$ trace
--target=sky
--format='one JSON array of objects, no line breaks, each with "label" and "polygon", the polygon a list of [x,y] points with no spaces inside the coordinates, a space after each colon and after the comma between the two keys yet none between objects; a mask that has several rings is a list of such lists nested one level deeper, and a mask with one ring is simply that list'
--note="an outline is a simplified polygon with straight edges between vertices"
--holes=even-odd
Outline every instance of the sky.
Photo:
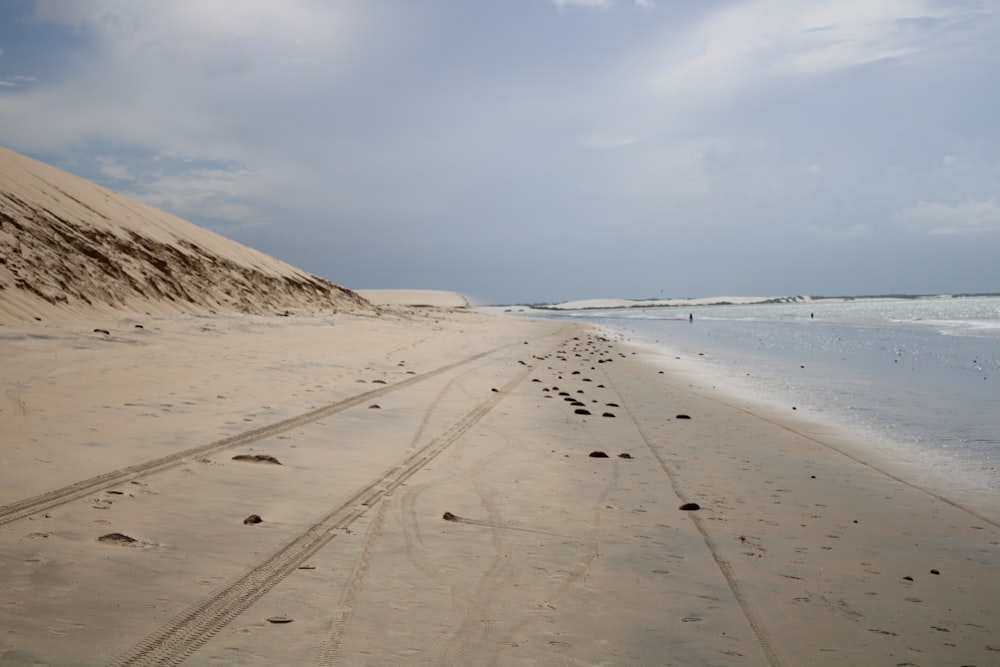
[{"label": "sky", "polygon": [[457,290],[483,304],[548,303],[587,298],[913,294],[1000,292],[1000,1],[991,0],[509,0],[4,0],[0,6],[0,144],[139,199],[349,288],[409,288]]}]

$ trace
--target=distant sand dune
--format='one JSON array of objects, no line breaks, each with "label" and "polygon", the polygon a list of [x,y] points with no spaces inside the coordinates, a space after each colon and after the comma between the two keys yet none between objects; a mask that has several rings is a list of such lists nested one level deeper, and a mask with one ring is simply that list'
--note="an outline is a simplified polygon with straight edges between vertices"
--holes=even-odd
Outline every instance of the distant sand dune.
[{"label": "distant sand dune", "polygon": [[466,308],[470,306],[470,302],[467,297],[459,293],[449,291],[406,289],[363,289],[356,292],[361,296],[374,304],[388,306],[434,307],[441,308]]},{"label": "distant sand dune", "polygon": [[0,146],[0,323],[84,316],[119,311],[164,314],[207,312],[235,312],[261,314],[288,309],[321,309],[368,310],[372,306],[355,293],[171,215]]}]

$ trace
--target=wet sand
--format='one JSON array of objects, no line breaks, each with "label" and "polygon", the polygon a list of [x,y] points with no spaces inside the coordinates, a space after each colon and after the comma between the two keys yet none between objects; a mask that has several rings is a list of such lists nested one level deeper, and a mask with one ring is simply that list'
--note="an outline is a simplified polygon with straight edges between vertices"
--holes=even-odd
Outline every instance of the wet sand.
[{"label": "wet sand", "polygon": [[990,665],[999,661],[1000,518],[919,489],[832,429],[726,397],[684,371],[655,365],[639,350],[584,326],[455,310],[397,307],[373,314],[127,318],[2,327],[4,458],[0,466],[1,664],[475,665]]}]

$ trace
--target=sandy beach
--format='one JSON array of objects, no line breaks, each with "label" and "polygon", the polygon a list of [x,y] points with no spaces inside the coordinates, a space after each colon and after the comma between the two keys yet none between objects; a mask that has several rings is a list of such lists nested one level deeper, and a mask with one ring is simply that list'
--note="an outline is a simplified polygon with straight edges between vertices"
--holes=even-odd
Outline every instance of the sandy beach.
[{"label": "sandy beach", "polygon": [[1000,659],[998,518],[920,490],[862,454],[863,443],[844,442],[834,431],[727,398],[684,371],[653,364],[641,351],[582,326],[456,310],[397,306],[377,313],[182,316],[43,323],[1,328],[4,376],[2,494],[3,605],[0,609],[0,665],[274,665],[499,665],[990,665]]},{"label": "sandy beach", "polygon": [[349,290],[13,152],[0,151],[0,389],[0,555],[0,665],[728,665],[994,665],[1000,663],[1000,511],[993,499],[971,502],[928,492],[835,427],[722,391],[685,359],[663,358],[592,326],[473,308],[460,293],[413,290]]}]

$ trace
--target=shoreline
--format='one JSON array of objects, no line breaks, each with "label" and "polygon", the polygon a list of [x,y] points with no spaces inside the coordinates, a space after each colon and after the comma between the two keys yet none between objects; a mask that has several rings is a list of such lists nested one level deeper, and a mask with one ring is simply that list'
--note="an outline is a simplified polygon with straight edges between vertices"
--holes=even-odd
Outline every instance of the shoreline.
[{"label": "shoreline", "polygon": [[[0,580],[10,602],[0,612],[0,663],[127,664],[141,650],[198,665],[220,661],[274,664],[706,664],[729,665],[856,664],[987,664],[999,653],[1000,620],[991,607],[999,595],[1000,527],[837,449],[843,435],[824,425],[785,419],[696,383],[707,379],[655,363],[643,350],[585,324],[448,310],[397,308],[378,315],[358,314],[99,320],[2,329],[6,403],[0,413],[8,451],[1,473],[4,506],[68,488],[79,481],[119,473],[0,526],[7,566]],[[232,460],[236,454],[273,456],[281,465]],[[98,542],[98,537],[117,533],[136,542]],[[181,453],[162,468],[143,465]]]},{"label": "shoreline", "polygon": [[996,504],[996,494],[987,484],[992,478],[973,475],[978,485],[963,485],[954,479],[953,471],[944,472],[928,465],[928,451],[918,452],[923,458],[916,456],[908,440],[875,430],[872,425],[848,421],[848,416],[807,401],[796,401],[790,392],[765,391],[730,368],[711,364],[661,340],[632,340],[637,334],[624,326],[595,324],[610,336],[616,336],[644,351],[650,364],[667,372],[680,373],[689,378],[692,388],[697,387],[700,392],[737,407],[806,432],[816,428],[822,431],[827,439],[847,455],[874,466],[886,474],[925,492],[961,506],[994,525],[1000,524],[1000,511]]}]

